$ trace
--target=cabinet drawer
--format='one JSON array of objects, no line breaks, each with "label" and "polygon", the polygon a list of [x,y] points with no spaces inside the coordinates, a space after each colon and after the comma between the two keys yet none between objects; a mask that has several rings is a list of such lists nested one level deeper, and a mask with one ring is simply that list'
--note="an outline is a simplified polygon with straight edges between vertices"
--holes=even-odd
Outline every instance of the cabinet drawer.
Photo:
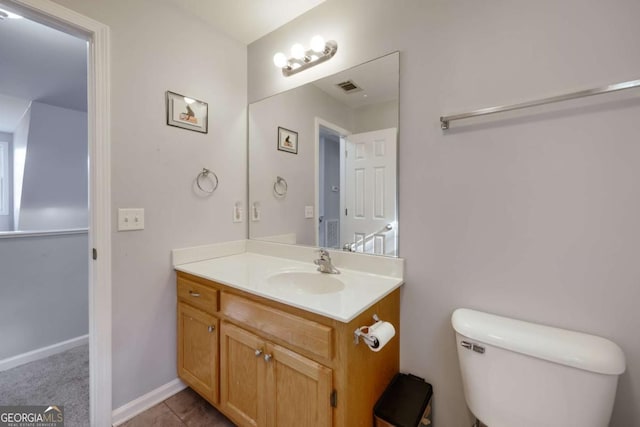
[{"label": "cabinet drawer", "polygon": [[218,311],[218,290],[196,282],[180,277],[178,279],[178,287],[177,291],[178,299],[188,303],[205,311],[210,313],[214,313]]},{"label": "cabinet drawer", "polygon": [[252,301],[244,298],[223,292],[221,296],[221,311],[228,317],[272,336],[283,340],[291,345],[308,351],[323,358],[332,359],[332,328]]}]

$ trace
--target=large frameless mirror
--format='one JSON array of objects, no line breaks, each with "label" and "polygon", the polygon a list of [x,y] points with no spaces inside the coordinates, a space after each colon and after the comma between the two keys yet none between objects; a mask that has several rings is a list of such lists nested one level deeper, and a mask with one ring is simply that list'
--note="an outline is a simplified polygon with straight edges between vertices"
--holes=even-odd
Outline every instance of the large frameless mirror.
[{"label": "large frameless mirror", "polygon": [[249,105],[249,237],[253,239],[338,249],[398,257],[397,177],[399,73],[399,53],[395,52],[336,74],[256,102]]}]

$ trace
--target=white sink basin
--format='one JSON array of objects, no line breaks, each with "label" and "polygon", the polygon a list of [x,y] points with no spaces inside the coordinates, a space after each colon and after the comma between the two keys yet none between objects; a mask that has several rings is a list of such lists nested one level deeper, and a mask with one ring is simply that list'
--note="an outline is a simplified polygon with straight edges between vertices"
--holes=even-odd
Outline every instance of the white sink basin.
[{"label": "white sink basin", "polygon": [[281,291],[293,292],[303,294],[326,294],[338,292],[345,288],[344,283],[333,275],[317,272],[283,272],[268,277],[267,282],[270,286]]}]

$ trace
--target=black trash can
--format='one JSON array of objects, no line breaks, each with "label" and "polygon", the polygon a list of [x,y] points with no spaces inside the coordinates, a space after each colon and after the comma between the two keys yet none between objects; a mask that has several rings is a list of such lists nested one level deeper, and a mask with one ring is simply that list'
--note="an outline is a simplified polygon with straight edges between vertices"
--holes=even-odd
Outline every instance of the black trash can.
[{"label": "black trash can", "polygon": [[392,380],[385,390],[383,394],[377,402],[374,408],[375,427],[432,427],[431,420],[431,412],[432,386],[423,379],[413,375],[409,374],[398,373]]}]

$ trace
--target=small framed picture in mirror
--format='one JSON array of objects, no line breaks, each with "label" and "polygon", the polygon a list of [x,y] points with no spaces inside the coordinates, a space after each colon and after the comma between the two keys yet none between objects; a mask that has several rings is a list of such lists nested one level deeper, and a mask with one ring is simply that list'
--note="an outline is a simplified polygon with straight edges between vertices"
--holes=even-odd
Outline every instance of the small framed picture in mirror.
[{"label": "small framed picture in mirror", "polygon": [[278,127],[278,150],[296,154],[298,153],[298,133],[282,127]]},{"label": "small framed picture in mirror", "polygon": [[202,101],[181,95],[167,90],[166,95],[167,121],[167,125],[178,127],[203,133],[208,133],[208,104]]}]

